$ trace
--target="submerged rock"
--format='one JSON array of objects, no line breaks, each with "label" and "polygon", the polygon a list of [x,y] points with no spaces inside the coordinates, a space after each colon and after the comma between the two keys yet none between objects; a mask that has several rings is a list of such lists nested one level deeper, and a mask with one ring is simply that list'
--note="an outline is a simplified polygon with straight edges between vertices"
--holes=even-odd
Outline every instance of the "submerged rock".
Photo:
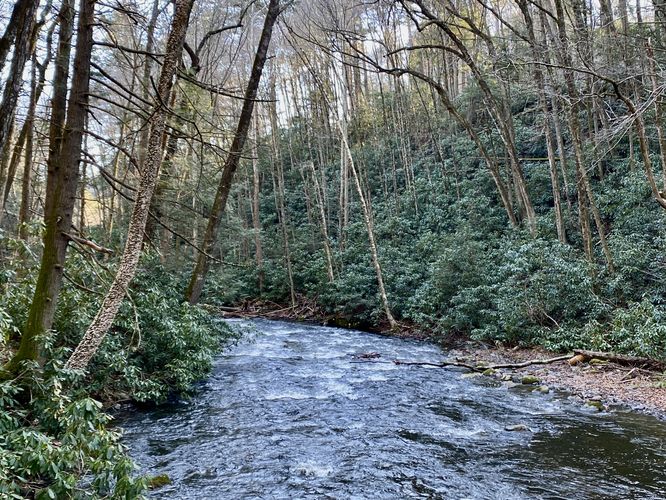
[{"label": "submerged rock", "polygon": [[149,489],[158,489],[170,484],[172,484],[172,481],[168,474],[163,473],[155,476],[150,477],[147,481],[147,485]]},{"label": "submerged rock", "polygon": [[521,382],[523,384],[528,385],[537,384],[541,381],[538,377],[531,375],[526,375],[522,377]]},{"label": "submerged rock", "polygon": [[507,431],[516,432],[532,432],[531,429],[524,424],[517,424],[515,425],[509,425],[505,426],[505,430]]},{"label": "submerged rock", "polygon": [[598,400],[593,400],[591,399],[586,401],[586,405],[595,408],[599,411],[604,411],[605,407],[602,402]]}]

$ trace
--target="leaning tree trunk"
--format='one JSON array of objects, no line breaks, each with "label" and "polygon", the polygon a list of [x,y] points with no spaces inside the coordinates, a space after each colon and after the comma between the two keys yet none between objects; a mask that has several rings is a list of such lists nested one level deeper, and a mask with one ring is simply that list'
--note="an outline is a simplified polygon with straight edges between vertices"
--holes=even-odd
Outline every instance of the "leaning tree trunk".
[{"label": "leaning tree trunk", "polygon": [[196,304],[199,300],[210,264],[208,256],[212,251],[218,236],[221,217],[225,209],[234,174],[238,166],[247,137],[259,85],[264,66],[267,59],[269,45],[274,25],[280,12],[280,0],[270,0],[263,28],[245,94],[242,108],[237,127],[228,157],[227,157],[201,246],[203,250],[198,253],[197,262],[192,274],[186,293],[186,298],[190,304]]},{"label": "leaning tree trunk", "polygon": [[362,209],[369,242],[372,260],[376,275],[382,305],[387,319],[390,325],[391,329],[395,329],[398,325],[392,314],[389,303],[383,279],[383,274],[379,260],[377,246],[374,231],[371,209],[362,189],[358,172],[355,166],[344,128],[339,122],[338,126],[341,136],[342,147],[349,163],[355,185]]},{"label": "leaning tree trunk", "polygon": [[[559,182],[559,178],[555,156],[555,145],[553,140],[551,111],[548,105],[548,100],[546,92],[545,77],[542,68],[537,64],[534,64],[533,72],[538,88],[539,104],[541,108],[544,119],[544,130],[546,141],[548,160],[554,204],[555,216],[555,222],[558,239],[561,243],[566,243],[566,237],[565,226],[562,211]],[[531,48],[532,55],[535,61],[539,61],[540,53],[535,33],[533,19],[529,9],[529,5],[526,0],[518,0],[518,4],[523,14],[527,30],[527,35]]]},{"label": "leaning tree trunk", "polygon": [[164,105],[168,101],[173,85],[173,81],[180,59],[189,21],[190,14],[194,0],[176,0],[173,20],[157,89],[158,99],[150,124],[150,134],[148,147],[134,206],[130,219],[124,251],[120,261],[116,275],[97,313],[77,347],[68,360],[67,367],[75,369],[85,369],[106,335],[114,320],[129,285],[136,273],[143,243],[143,235],[148,217],[150,204],[157,180],[162,159],[162,138],[168,111]]},{"label": "leaning tree trunk", "polygon": [[[578,178],[579,206],[581,221],[581,230],[586,241],[585,249],[588,260],[593,261],[591,239],[587,225],[587,215],[584,209],[586,197],[599,235],[600,243],[605,257],[609,271],[613,272],[614,266],[612,257],[606,236],[606,231],[597,206],[584,163],[580,121],[578,113],[579,107],[579,94],[575,84],[573,71],[571,67],[571,58],[569,50],[569,41],[566,31],[564,7],[562,0],[554,0],[557,15],[556,22],[559,36],[560,46],[559,57],[563,67],[566,88],[572,102],[568,108],[567,116],[571,135]],[[584,236],[587,231],[588,235]]]},{"label": "leaning tree trunk", "polygon": [[194,0],[176,0],[175,9],[157,89],[158,97],[155,110],[152,115],[148,147],[134,206],[130,219],[125,247],[114,280],[97,313],[77,347],[68,360],[67,367],[75,369],[85,369],[102,342],[113,322],[129,285],[136,273],[143,243],[143,235],[148,217],[150,204],[157,180],[162,159],[162,140],[168,111],[164,104],[168,102],[173,85],[174,78],[180,59],[189,21],[190,14]]},{"label": "leaning tree trunk", "polygon": [[[38,278],[26,323],[23,329],[19,349],[6,367],[10,372],[17,369],[21,361],[39,359],[42,337],[52,326],[57,301],[61,288],[66,254],[72,222],[72,217],[78,183],[82,141],[89,94],[90,66],[92,53],[95,0],[81,0],[77,33],[76,52],[66,125],[61,148],[57,156],[49,165],[47,176],[47,196],[44,216],[46,228],[43,240],[43,250]],[[63,57],[63,52],[69,54],[69,37],[61,37],[59,48],[59,64],[70,65]],[[56,79],[63,75],[57,68],[55,73],[54,106],[59,110],[64,109],[64,102],[56,101],[57,84],[64,84]],[[67,26],[60,26],[64,34],[71,33]],[[70,6],[63,3],[65,10]],[[73,18],[65,16],[66,21]]]}]

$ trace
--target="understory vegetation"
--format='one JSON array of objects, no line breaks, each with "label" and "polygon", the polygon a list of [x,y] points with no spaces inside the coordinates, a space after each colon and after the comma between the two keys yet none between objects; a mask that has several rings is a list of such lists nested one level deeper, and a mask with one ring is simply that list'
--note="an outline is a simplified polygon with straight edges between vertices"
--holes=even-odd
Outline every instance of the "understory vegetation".
[{"label": "understory vegetation", "polygon": [[[69,255],[66,279],[52,331],[44,339],[46,363],[24,362],[17,377],[0,382],[0,498],[138,498],[146,488],[149,479],[137,474],[136,466],[128,455],[106,406],[133,401],[139,403],[158,404],[175,397],[186,397],[209,372],[213,356],[235,337],[230,329],[201,308],[184,303],[179,294],[184,282],[165,271],[155,256],[145,255],[141,273],[134,283],[111,331],[87,373],[65,368],[65,363],[95,311],[115,264],[113,260],[97,261],[93,253],[80,250]],[[24,256],[13,265],[3,266],[0,282],[0,340],[4,357],[9,355],[24,323],[37,266],[32,250],[16,239],[4,238],[2,252],[17,251]]]}]

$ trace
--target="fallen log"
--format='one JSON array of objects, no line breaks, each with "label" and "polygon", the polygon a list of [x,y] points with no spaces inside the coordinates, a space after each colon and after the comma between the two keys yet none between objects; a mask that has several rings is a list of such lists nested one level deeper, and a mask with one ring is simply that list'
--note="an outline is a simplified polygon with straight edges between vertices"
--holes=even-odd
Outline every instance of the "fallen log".
[{"label": "fallen log", "polygon": [[564,355],[546,359],[537,359],[514,363],[506,363],[491,365],[481,364],[483,365],[473,365],[466,363],[455,361],[444,361],[439,363],[403,361],[397,359],[392,362],[397,365],[433,366],[442,368],[449,367],[457,367],[466,368],[473,371],[482,372],[490,369],[494,370],[501,369],[518,369],[533,365],[540,365],[554,363],[560,361],[564,361],[569,359],[572,355]]},{"label": "fallen log", "polygon": [[444,361],[440,363],[425,362],[409,361],[405,361],[394,359],[393,363],[397,365],[418,366],[429,366],[441,368],[450,367],[457,367],[466,368],[470,370],[477,371],[483,371],[489,367],[484,367],[483,370],[476,366],[460,362],[450,361]]},{"label": "fallen log", "polygon": [[218,305],[220,306],[214,306],[218,309],[223,312],[238,312],[242,311],[242,308],[241,307],[237,307]]},{"label": "fallen log", "polygon": [[490,368],[494,369],[511,368],[513,369],[522,368],[533,365],[538,365],[556,363],[554,362],[569,360],[571,357],[571,355],[564,355],[546,359],[529,360],[524,362],[516,363],[510,363],[487,366],[486,369]]},{"label": "fallen log", "polygon": [[586,362],[592,359],[597,359],[607,361],[618,364],[628,366],[636,366],[653,370],[662,371],[666,370],[666,363],[656,360],[648,358],[632,356],[606,352],[583,350],[574,350],[575,354],[584,357]]}]

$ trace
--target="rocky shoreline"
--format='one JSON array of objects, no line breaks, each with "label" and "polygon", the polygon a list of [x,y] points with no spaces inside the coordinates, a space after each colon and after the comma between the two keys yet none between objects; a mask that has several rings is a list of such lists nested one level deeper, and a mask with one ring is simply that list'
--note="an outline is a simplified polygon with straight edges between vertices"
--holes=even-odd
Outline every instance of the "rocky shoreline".
[{"label": "rocky shoreline", "polygon": [[[648,413],[666,421],[666,374],[635,367],[628,367],[605,361],[592,359],[588,362],[582,362],[570,365],[566,360],[544,365],[533,365],[521,368],[502,370],[487,375],[501,378],[507,374],[513,374],[522,381],[535,385],[535,389],[544,391],[544,387],[566,391],[580,399],[582,403],[604,410],[608,407],[621,407],[644,413]],[[491,365],[505,363],[519,363],[532,360],[553,358],[556,354],[541,348],[530,348],[510,349],[502,347],[488,347],[468,346],[451,351],[452,357],[475,364]]]}]

